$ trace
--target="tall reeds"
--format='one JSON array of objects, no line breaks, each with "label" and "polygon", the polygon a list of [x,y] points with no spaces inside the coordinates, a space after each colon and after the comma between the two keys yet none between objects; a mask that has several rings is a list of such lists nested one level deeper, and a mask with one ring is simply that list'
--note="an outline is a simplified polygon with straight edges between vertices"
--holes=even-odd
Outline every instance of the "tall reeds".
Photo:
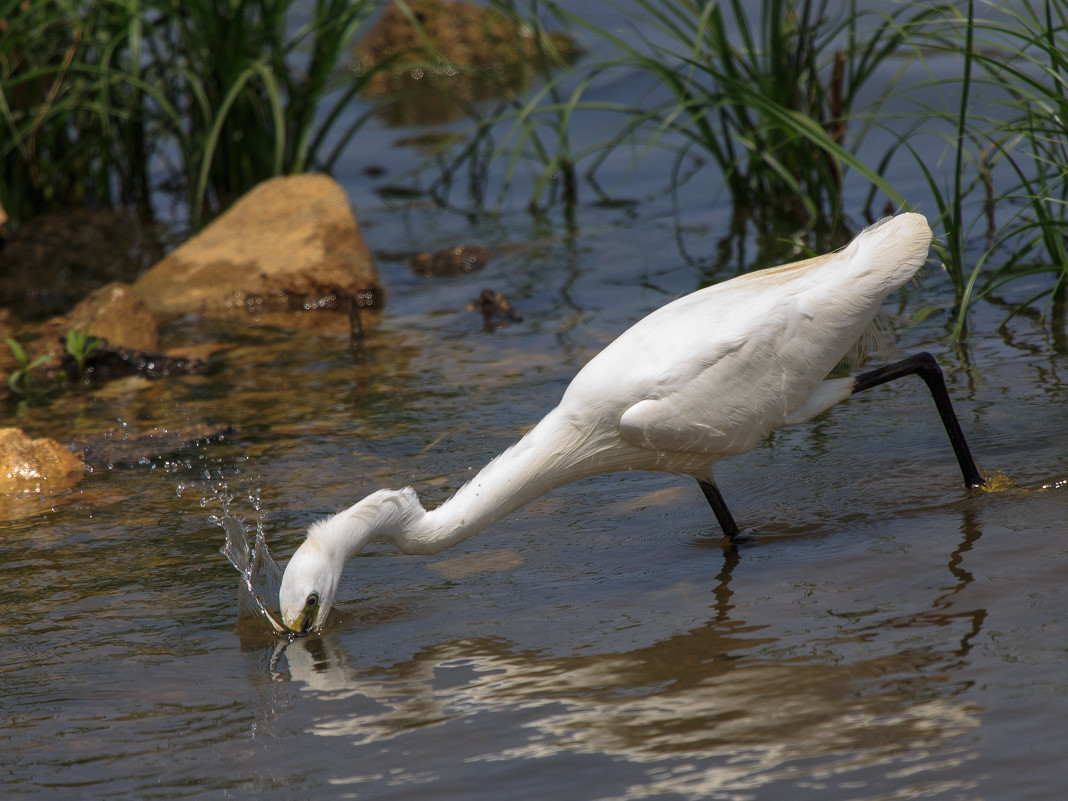
[{"label": "tall reeds", "polygon": [[[842,216],[844,191],[865,183],[897,205],[907,205],[896,178],[904,168],[925,179],[938,213],[940,252],[956,296],[952,333],[963,338],[970,309],[981,300],[1008,303],[1010,311],[1065,316],[1068,280],[1068,0],[1020,0],[1010,5],[980,0],[900,6],[890,15],[868,13],[860,0],[617,0],[630,25],[608,31],[552,0],[491,0],[515,28],[536,34],[520,71],[534,78],[490,101],[464,101],[474,124],[431,159],[438,189],[466,168],[471,196],[482,199],[491,180],[507,192],[526,167],[532,210],[560,201],[575,215],[582,173],[596,189],[600,172],[624,146],[639,154],[665,147],[673,157],[668,185],[683,184],[689,164],[713,161],[736,210],[751,218],[830,227]],[[356,34],[382,4],[373,0],[104,0],[0,0],[0,203],[12,216],[74,204],[146,203],[162,186],[180,195],[195,221],[215,211],[234,195],[269,175],[311,169],[329,170],[380,105],[360,92],[384,64],[364,71],[344,70]],[[872,153],[865,137],[874,125],[894,127],[880,112],[882,100],[921,88],[898,80],[910,58],[940,59],[936,80],[955,95],[949,106],[918,105],[906,130],[885,154]],[[588,58],[570,72],[538,20],[547,15],[598,41],[599,59]],[[594,95],[593,91],[621,74],[642,91]],[[933,158],[916,143],[934,135],[944,136],[946,158]],[[591,137],[589,116],[618,123]],[[403,2],[415,26],[419,17]]]},{"label": "tall reeds", "polygon": [[[953,170],[946,176],[903,137],[902,141],[927,183],[938,209],[936,244],[957,299],[951,316],[951,335],[958,341],[966,336],[970,309],[984,298],[1008,307],[1011,315],[1033,311],[1046,299],[1037,316],[1064,319],[1068,287],[1068,10],[1065,0],[1023,1],[1007,5],[967,0],[957,12],[944,18],[945,26],[925,31],[921,43],[931,56],[959,64],[958,103],[954,110],[923,107],[919,121],[952,130],[948,138]],[[1022,297],[1015,287],[1027,287]]]},{"label": "tall reeds", "polygon": [[[100,198],[111,199],[112,166],[129,175],[129,163],[117,164],[100,142],[107,139],[113,113],[106,99],[109,89],[106,76],[90,63],[108,57],[104,43],[92,35],[104,11],[78,8],[77,3],[58,0],[33,4],[24,0],[0,0],[0,201],[14,217],[29,209],[41,209]],[[134,182],[141,176],[134,174],[129,176]]]},{"label": "tall reeds", "polygon": [[627,123],[607,146],[612,149],[643,135],[645,148],[669,142],[681,159],[695,151],[717,165],[735,205],[757,214],[777,214],[798,220],[838,216],[845,170],[854,170],[899,203],[903,200],[891,183],[856,154],[867,127],[864,116],[877,108],[879,99],[893,89],[893,79],[874,88],[871,80],[907,43],[909,29],[942,12],[934,5],[906,13],[905,9],[872,25],[856,3],[835,4],[832,15],[827,0],[762,0],[758,4],[734,0],[709,3],[696,0],[631,0],[625,5],[634,22],[626,35],[598,28],[556,5],[556,13],[610,43],[620,55],[596,70],[625,70],[649,75],[658,89],[643,103],[616,107]]},{"label": "tall reeds", "polygon": [[[911,153],[911,169],[924,178],[937,210],[938,248],[956,296],[950,327],[954,340],[965,337],[970,309],[982,299],[1009,304],[1011,315],[1032,310],[1046,298],[1041,314],[1065,319],[1068,294],[1068,0],[903,5],[884,17],[864,12],[858,2],[832,4],[824,0],[720,0],[628,0],[623,5],[634,22],[625,32],[603,30],[558,4],[545,2],[557,17],[608,43],[617,55],[585,67],[587,78],[565,102],[523,107],[514,125],[590,110],[619,114],[618,133],[585,152],[593,174],[615,148],[636,143],[642,148],[667,147],[676,155],[671,181],[681,180],[686,158],[712,160],[736,209],[751,219],[791,219],[813,225],[840,217],[845,174],[849,170],[897,206],[908,205],[891,176],[903,167],[895,152]],[[893,94],[906,97],[921,87],[897,82],[910,59],[943,59],[933,80],[954,97],[948,106],[919,105],[911,123],[887,153],[864,159],[858,153],[869,125],[895,127],[881,112],[882,101]],[[630,103],[586,103],[580,97],[601,75],[617,71],[649,76],[654,89]],[[944,136],[948,158],[933,158],[914,143],[919,137]]]},{"label": "tall reeds", "polygon": [[[964,314],[972,303],[983,298],[995,299],[1009,282],[1034,286],[1033,293],[1010,303],[1012,315],[1033,307],[1044,298],[1048,299],[1041,314],[1051,313],[1063,322],[1068,294],[1068,4],[1061,0],[1047,0],[1041,3],[1025,0],[1005,8],[989,7],[992,17],[972,22],[982,40],[972,51],[976,66],[983,71],[986,80],[1005,93],[995,124],[989,126],[986,146],[994,155],[987,162],[998,163],[1009,184],[984,201],[996,207],[1004,222],[993,239],[991,250],[1000,254],[994,266],[975,265],[961,298],[957,332],[963,331]],[[988,166],[982,177],[992,185]]]},{"label": "tall reeds", "polygon": [[339,71],[355,33],[377,6],[372,0],[265,0],[255,3],[230,0],[110,0],[98,4],[69,0],[0,0],[0,201],[12,214],[79,203],[146,203],[151,192],[165,184],[180,191],[195,220],[258,181],[277,173],[329,168],[371,111],[344,117],[367,77]]}]

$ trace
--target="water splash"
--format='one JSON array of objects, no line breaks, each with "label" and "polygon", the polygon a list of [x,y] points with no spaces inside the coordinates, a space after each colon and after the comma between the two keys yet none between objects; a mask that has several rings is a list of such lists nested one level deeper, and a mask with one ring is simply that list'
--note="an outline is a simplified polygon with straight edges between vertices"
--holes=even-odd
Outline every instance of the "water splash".
[{"label": "water splash", "polygon": [[213,506],[222,507],[209,519],[225,531],[225,541],[220,551],[241,575],[238,598],[238,630],[250,634],[261,634],[266,627],[268,634],[278,634],[290,640],[292,633],[281,621],[277,604],[269,605],[265,598],[277,598],[283,572],[271,557],[266,541],[265,530],[266,515],[263,509],[258,486],[248,490],[244,498],[254,511],[255,535],[251,542],[249,536],[251,529],[242,516],[233,513],[236,492],[231,488],[230,479],[234,478],[217,466],[206,465],[201,480],[176,487],[178,495],[195,487],[208,491],[199,501],[202,508]]},{"label": "water splash", "polygon": [[240,573],[242,580],[239,591],[238,612],[239,626],[250,621],[266,621],[275,633],[291,638],[293,634],[281,621],[277,612],[264,601],[264,596],[276,599],[282,576],[282,572],[271,556],[266,541],[262,519],[256,522],[255,537],[251,547],[244,522],[226,514],[212,519],[224,529],[226,536],[225,545],[219,550]]}]

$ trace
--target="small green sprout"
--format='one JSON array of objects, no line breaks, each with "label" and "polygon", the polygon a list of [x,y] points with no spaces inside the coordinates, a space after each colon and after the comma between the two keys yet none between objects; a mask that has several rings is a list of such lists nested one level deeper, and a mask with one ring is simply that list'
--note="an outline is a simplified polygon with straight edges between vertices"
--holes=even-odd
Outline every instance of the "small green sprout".
[{"label": "small green sprout", "polygon": [[100,338],[88,335],[89,323],[81,331],[73,327],[69,329],[65,337],[65,344],[66,352],[74,359],[78,366],[79,372],[84,372],[88,361],[104,341]]},{"label": "small green sprout", "polygon": [[8,337],[4,341],[15,358],[19,363],[19,367],[12,371],[8,377],[7,383],[12,393],[23,394],[28,391],[29,372],[35,368],[50,362],[52,358],[50,354],[44,354],[31,359],[25,350],[14,338]]}]

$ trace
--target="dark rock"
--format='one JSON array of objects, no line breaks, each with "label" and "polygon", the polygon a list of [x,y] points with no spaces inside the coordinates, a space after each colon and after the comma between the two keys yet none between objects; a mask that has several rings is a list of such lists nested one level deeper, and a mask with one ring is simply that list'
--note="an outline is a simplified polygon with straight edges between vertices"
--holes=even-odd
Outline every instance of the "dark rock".
[{"label": "dark rock", "polygon": [[516,323],[522,322],[523,317],[510,303],[504,296],[490,289],[483,289],[479,296],[468,308],[479,311],[483,318],[483,330],[489,332]]},{"label": "dark rock", "polygon": [[92,382],[102,382],[128,376],[139,376],[145,378],[158,378],[197,372],[205,366],[204,362],[194,359],[170,356],[158,353],[123,348],[102,340],[85,362],[84,371],[69,353],[64,352],[60,363],[63,371],[75,382],[87,378]]},{"label": "dark rock", "polygon": [[410,264],[414,272],[424,277],[433,277],[466,274],[482,269],[493,255],[487,248],[479,245],[459,245],[431,253],[420,253],[412,257]]}]

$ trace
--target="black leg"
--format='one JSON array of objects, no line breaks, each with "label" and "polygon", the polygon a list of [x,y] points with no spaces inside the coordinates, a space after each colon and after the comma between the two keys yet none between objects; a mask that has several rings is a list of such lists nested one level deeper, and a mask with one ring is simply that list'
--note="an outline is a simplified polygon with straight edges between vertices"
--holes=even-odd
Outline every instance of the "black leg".
[{"label": "black leg", "polygon": [[723,498],[717,486],[711,481],[698,480],[699,485],[725,535],[733,542],[738,538],[740,531]]},{"label": "black leg", "polygon": [[858,375],[855,379],[853,394],[907,375],[916,375],[923,379],[931,393],[960,467],[965,485],[969,487],[980,487],[985,485],[985,481],[980,474],[972,456],[950,400],[941,368],[930,353],[924,352],[878,369]]}]

